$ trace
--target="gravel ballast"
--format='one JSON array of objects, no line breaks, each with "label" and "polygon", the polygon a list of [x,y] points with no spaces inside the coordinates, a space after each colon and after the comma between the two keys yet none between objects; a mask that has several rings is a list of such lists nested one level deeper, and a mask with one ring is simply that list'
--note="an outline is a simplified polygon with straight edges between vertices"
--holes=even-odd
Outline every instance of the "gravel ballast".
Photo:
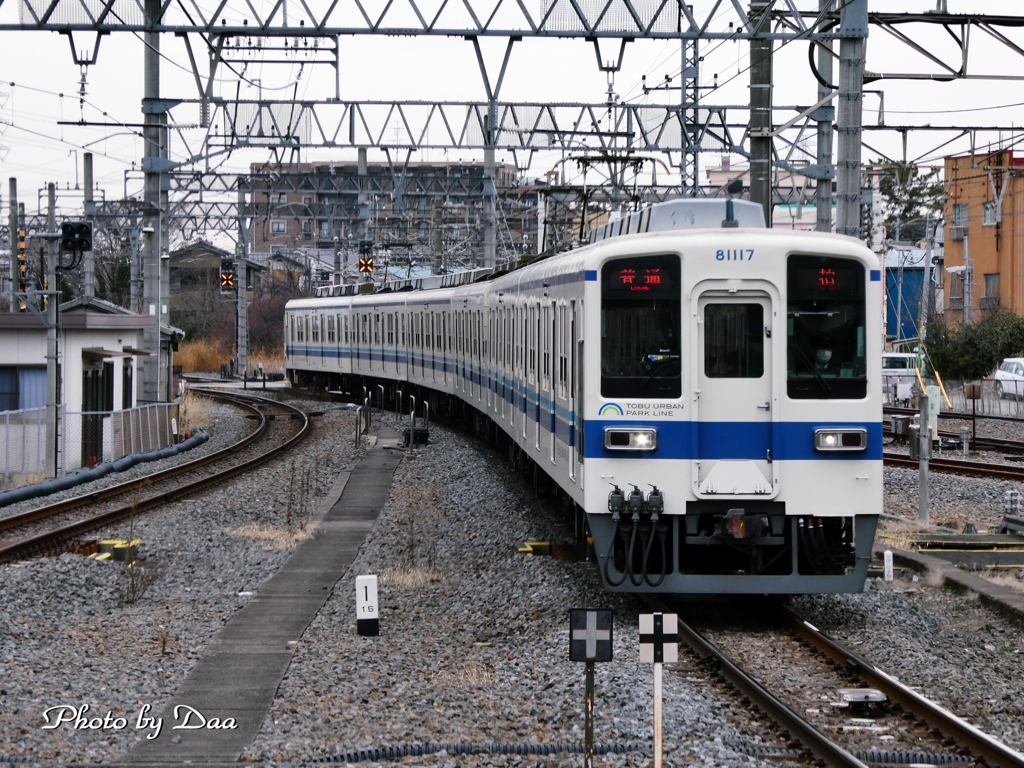
[{"label": "gravel ballast", "polygon": [[[518,554],[526,540],[570,542],[570,530],[552,502],[538,502],[497,453],[477,440],[431,424],[431,445],[406,455],[396,474],[391,496],[353,564],[302,638],[263,729],[242,759],[254,764],[282,765],[330,758],[360,749],[441,743],[558,745],[583,743],[584,667],[568,661],[568,609],[614,609],[615,662],[596,666],[596,740],[602,744],[643,744],[643,751],[597,756],[596,766],[649,766],[652,725],[651,668],[637,660],[637,614],[648,611],[637,598],[606,593],[592,563]],[[112,764],[146,733],[133,727],[141,707],[159,711],[216,633],[288,556],[337,476],[357,462],[351,411],[333,410],[316,419],[314,432],[297,456],[267,464],[259,473],[135,521],[133,534],[142,540],[147,589],[133,604],[120,567],[71,555],[0,567],[0,667],[0,759]],[[795,598],[792,604],[807,618],[895,675],[1022,750],[1021,707],[1024,696],[1022,628],[985,610],[969,596],[952,594],[908,578],[889,584],[872,580],[863,594]],[[784,743],[757,718],[710,684],[708,672],[685,653],[664,678],[666,766],[768,766],[758,755],[780,750]],[[931,491],[933,517],[987,515],[1003,484],[957,477],[955,488],[937,484]],[[445,766],[582,765],[582,756],[462,755],[443,753],[402,759],[402,765]],[[360,637],[356,632],[354,578],[369,573],[380,576],[381,637]],[[91,715],[126,718],[125,728],[44,729],[47,708],[85,706]],[[886,469],[887,508],[909,516],[908,497],[916,486],[916,472]],[[236,440],[252,425],[226,407],[218,406],[207,451]],[[398,760],[366,760],[364,766],[395,765]]]}]

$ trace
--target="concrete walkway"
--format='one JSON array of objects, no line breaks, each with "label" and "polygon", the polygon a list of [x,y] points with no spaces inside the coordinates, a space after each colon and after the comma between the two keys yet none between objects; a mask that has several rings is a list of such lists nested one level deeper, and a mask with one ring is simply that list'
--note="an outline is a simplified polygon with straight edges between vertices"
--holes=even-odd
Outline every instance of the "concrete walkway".
[{"label": "concrete walkway", "polygon": [[[327,498],[314,538],[301,543],[284,565],[220,631],[162,713],[163,725],[155,740],[140,740],[121,761],[130,765],[164,766],[188,764],[209,766],[234,764],[259,732],[291,660],[295,644],[331,594],[333,587],[350,565],[388,496],[395,469],[401,460],[400,435],[382,426],[376,443],[347,477],[340,476],[331,493],[341,495]],[[190,714],[189,708],[203,714],[208,726],[216,717],[220,724],[233,717],[236,728],[172,729]],[[200,719],[192,714],[190,725],[200,724]]]}]

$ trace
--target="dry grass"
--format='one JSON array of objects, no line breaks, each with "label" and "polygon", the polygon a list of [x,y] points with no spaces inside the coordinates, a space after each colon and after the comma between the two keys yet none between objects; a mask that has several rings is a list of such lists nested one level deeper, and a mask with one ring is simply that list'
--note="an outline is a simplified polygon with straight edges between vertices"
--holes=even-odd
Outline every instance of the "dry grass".
[{"label": "dry grass", "polygon": [[246,539],[266,542],[265,551],[276,551],[290,548],[299,542],[313,538],[312,534],[302,529],[290,529],[286,527],[255,523],[245,525],[240,528],[226,531],[230,534]]},{"label": "dry grass", "polygon": [[1018,575],[1012,575],[1005,573],[996,574],[989,571],[984,571],[977,574],[981,576],[992,583],[1018,593],[1024,594],[1024,580]]},{"label": "dry grass", "polygon": [[911,521],[895,521],[886,519],[881,521],[876,536],[876,544],[881,547],[898,550],[911,551],[915,550],[914,543],[920,533],[935,532],[930,527]]},{"label": "dry grass", "polygon": [[179,434],[193,433],[199,429],[204,429],[210,425],[211,418],[207,410],[205,398],[201,397],[186,389],[184,396],[180,402],[179,415],[180,421]]},{"label": "dry grass", "polygon": [[383,582],[389,586],[402,590],[411,590],[420,588],[429,583],[440,580],[440,575],[434,571],[414,566],[408,569],[388,568],[382,574]]},{"label": "dry grass", "polygon": [[251,372],[258,369],[258,364],[262,362],[265,373],[284,373],[285,369],[284,353],[282,348],[278,348],[270,350],[262,348],[257,348],[249,351],[248,366]]},{"label": "dry grass", "polygon": [[181,366],[183,373],[208,372],[219,372],[222,365],[228,363],[232,355],[225,347],[221,341],[214,339],[203,339],[190,342],[182,342],[174,356],[175,363]]}]

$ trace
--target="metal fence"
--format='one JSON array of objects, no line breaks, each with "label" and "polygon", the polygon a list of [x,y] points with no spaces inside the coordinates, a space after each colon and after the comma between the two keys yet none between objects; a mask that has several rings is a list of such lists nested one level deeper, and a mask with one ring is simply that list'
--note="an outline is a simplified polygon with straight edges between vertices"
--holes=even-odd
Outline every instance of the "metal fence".
[{"label": "metal fence", "polygon": [[[1014,391],[1015,382],[998,382],[993,379],[982,379],[969,382],[944,379],[942,383],[946,394],[941,397],[941,410],[972,414],[975,413],[979,416],[1004,416],[1024,418],[1024,382],[1015,383],[1020,391]],[[884,401],[886,405],[913,405],[901,397],[907,393],[907,389],[898,389],[892,381],[886,381]],[[977,383],[981,385],[981,397],[975,400],[966,398],[966,383]],[[926,385],[938,385],[937,380],[925,378]],[[917,390],[920,386],[914,381],[913,390]]]},{"label": "metal fence", "polygon": [[120,411],[106,412],[69,412],[65,414],[61,436],[61,451],[63,472],[117,459],[130,454],[144,453],[170,446],[176,442],[179,407],[178,403],[158,403]]},{"label": "metal fence", "polygon": [[0,412],[0,434],[3,440],[3,446],[0,452],[3,470],[2,480],[4,489],[40,481],[45,479],[46,427],[46,407]]}]

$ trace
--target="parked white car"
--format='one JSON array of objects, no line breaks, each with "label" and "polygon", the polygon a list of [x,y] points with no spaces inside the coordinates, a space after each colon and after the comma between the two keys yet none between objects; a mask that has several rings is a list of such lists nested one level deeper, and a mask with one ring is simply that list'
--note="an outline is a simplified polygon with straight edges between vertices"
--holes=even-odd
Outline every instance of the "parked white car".
[{"label": "parked white car", "polygon": [[1001,398],[1011,397],[1016,399],[1024,396],[1024,358],[1008,358],[1003,360],[995,374],[996,388],[997,395]]}]

